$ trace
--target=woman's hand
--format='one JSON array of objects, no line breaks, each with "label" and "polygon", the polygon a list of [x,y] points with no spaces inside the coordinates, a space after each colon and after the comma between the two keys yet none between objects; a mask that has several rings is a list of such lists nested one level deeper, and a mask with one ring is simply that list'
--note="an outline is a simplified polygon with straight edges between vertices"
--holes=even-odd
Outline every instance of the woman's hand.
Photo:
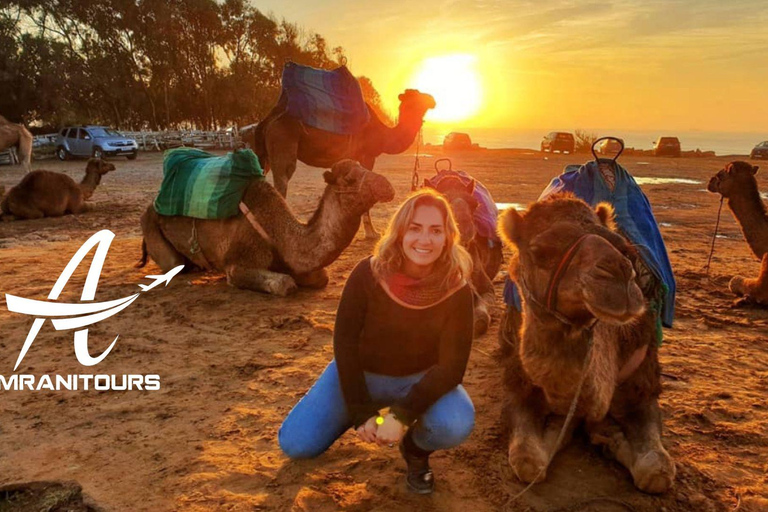
[{"label": "woman's hand", "polygon": [[360,439],[366,442],[372,443],[377,441],[377,431],[379,427],[376,422],[378,415],[376,415],[368,419],[364,424],[357,428],[357,434]]},{"label": "woman's hand", "polygon": [[392,445],[399,442],[406,430],[406,427],[391,414],[387,414],[384,418],[383,424],[379,425],[376,435],[376,442],[380,445]]}]

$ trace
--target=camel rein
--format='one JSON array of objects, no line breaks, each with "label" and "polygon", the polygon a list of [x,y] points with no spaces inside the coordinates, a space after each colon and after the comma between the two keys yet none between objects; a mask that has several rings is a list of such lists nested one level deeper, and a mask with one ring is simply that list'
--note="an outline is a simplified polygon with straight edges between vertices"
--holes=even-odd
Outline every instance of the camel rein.
[{"label": "camel rein", "polygon": [[[552,452],[549,456],[546,465],[542,467],[534,479],[521,491],[512,497],[505,503],[504,508],[518,499],[533,486],[549,466],[557,451],[574,416],[577,404],[581,394],[594,344],[594,329],[598,319],[594,317],[582,332],[582,336],[587,339],[587,349],[582,366],[581,373],[574,397],[571,403],[563,425],[555,443]],[[584,234],[570,246],[559,263],[549,282],[546,306],[535,299],[522,279],[525,298],[546,311],[560,322],[572,327],[580,327],[556,310],[557,291],[562,276],[569,266],[583,241],[590,234]]]},{"label": "camel rein", "polygon": [[518,499],[532,487],[549,466],[564,438],[569,425],[572,420],[575,413],[577,404],[584,384],[587,372],[587,368],[590,360],[594,343],[594,327],[597,321],[595,318],[592,323],[586,329],[583,334],[587,339],[587,351],[582,366],[581,373],[574,397],[571,403],[563,425],[559,433],[551,453],[548,457],[547,463],[540,470],[534,479],[521,491],[512,497],[505,503],[504,508]]},{"label": "camel rein", "polygon": [[710,265],[714,250],[715,243],[719,226],[724,198],[725,197],[721,195],[720,203],[714,232],[711,244],[711,247],[707,263],[705,267],[706,271],[706,276],[709,277]]}]

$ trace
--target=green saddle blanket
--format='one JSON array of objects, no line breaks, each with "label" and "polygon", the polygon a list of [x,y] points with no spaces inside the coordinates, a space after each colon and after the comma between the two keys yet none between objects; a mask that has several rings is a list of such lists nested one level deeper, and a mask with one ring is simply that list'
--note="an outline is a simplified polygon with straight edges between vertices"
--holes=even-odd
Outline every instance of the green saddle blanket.
[{"label": "green saddle blanket", "polygon": [[245,190],[253,179],[264,179],[264,174],[257,157],[250,149],[237,150],[224,156],[217,156],[195,148],[178,148],[167,151],[164,156],[163,169],[163,180],[154,204],[155,211],[162,215],[174,216],[179,215],[203,219],[220,219],[237,215],[239,203]]}]

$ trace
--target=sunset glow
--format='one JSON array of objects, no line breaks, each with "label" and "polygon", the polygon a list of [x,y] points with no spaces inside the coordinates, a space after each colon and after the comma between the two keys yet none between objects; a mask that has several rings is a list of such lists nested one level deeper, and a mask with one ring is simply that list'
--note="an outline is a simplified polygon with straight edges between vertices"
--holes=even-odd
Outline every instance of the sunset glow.
[{"label": "sunset glow", "polygon": [[476,114],[481,107],[483,95],[480,78],[475,67],[476,59],[473,55],[448,55],[425,59],[413,79],[412,86],[421,91],[433,95],[437,104],[436,108],[427,114],[427,119],[440,122],[453,122],[466,120]]}]

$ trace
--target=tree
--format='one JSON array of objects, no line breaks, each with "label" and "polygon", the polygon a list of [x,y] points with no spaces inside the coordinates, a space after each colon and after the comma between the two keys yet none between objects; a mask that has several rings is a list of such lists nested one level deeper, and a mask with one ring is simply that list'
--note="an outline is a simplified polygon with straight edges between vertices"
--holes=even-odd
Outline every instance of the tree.
[{"label": "tree", "polygon": [[574,133],[575,143],[574,152],[579,153],[590,153],[592,146],[597,139],[598,138],[596,134],[580,129],[576,129]]}]

